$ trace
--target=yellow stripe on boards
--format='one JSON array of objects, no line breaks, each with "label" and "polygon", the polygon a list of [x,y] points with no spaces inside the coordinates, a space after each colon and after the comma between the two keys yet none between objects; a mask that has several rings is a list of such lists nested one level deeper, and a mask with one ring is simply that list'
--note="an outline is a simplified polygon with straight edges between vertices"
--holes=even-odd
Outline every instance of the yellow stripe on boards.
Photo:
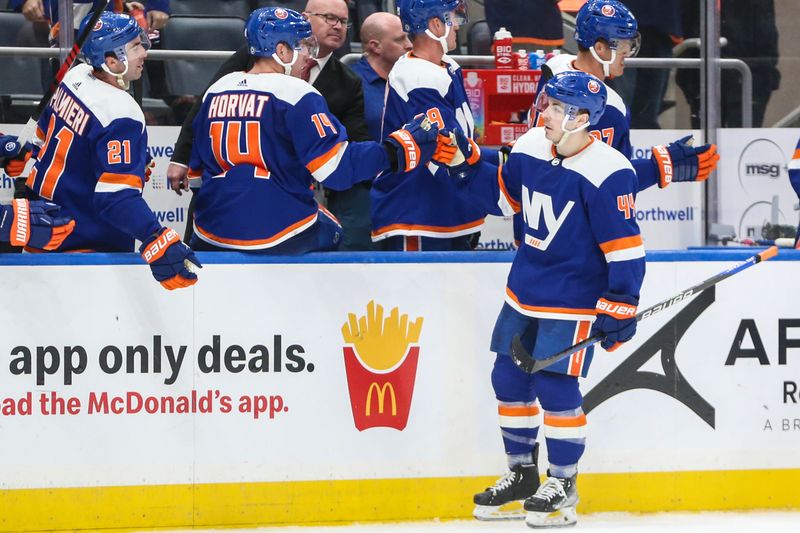
[{"label": "yellow stripe on boards", "polygon": [[[277,483],[232,483],[218,484],[0,490],[0,532],[14,531],[189,528],[194,527],[248,527],[295,524],[327,524],[378,521],[441,519],[465,519],[471,516],[473,494],[492,484],[494,477],[314,481]],[[800,483],[800,469],[733,471],[618,474],[585,474],[579,476],[580,513],[620,511],[637,512],[800,508],[796,490]],[[751,490],[754,486],[770,488],[766,490]]]}]

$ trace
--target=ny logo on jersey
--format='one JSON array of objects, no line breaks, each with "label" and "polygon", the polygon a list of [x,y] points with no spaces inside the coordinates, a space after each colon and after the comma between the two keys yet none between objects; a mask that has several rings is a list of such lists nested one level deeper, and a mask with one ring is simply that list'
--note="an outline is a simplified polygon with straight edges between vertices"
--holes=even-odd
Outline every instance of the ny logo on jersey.
[{"label": "ny logo on jersey", "polygon": [[543,215],[547,235],[543,240],[526,234],[525,239],[526,244],[542,251],[546,250],[552,241],[574,205],[574,201],[568,201],[561,213],[557,217],[554,211],[552,199],[549,195],[534,191],[531,195],[527,187],[523,185],[522,190],[522,211],[525,222],[531,229],[538,230],[540,221]]}]

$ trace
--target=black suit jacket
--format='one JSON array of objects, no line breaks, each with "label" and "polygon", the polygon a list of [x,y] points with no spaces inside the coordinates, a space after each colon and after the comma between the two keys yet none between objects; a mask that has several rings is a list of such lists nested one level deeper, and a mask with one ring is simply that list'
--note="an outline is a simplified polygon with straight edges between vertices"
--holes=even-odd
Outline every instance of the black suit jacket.
[{"label": "black suit jacket", "polygon": [[[334,56],[331,56],[313,84],[326,100],[329,110],[345,127],[350,141],[360,141],[371,140],[364,118],[364,100],[361,78]],[[188,165],[193,139],[192,123],[202,103],[202,94],[188,114],[182,126],[171,160],[173,162]],[[223,64],[210,82],[209,87],[223,76],[236,71],[250,70],[255,60],[249,53],[248,46],[244,45],[238,50]]]}]

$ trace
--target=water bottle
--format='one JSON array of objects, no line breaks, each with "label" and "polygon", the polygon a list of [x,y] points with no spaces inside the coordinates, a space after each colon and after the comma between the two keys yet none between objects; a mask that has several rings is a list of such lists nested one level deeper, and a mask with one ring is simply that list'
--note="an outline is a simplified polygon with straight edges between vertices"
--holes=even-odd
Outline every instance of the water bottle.
[{"label": "water bottle", "polygon": [[516,65],[513,50],[513,46],[512,35],[505,27],[501,27],[494,35],[495,58],[495,69],[514,69]]},{"label": "water bottle", "polygon": [[516,57],[516,68],[519,70],[529,70],[529,57],[526,51],[521,49],[517,52]]}]

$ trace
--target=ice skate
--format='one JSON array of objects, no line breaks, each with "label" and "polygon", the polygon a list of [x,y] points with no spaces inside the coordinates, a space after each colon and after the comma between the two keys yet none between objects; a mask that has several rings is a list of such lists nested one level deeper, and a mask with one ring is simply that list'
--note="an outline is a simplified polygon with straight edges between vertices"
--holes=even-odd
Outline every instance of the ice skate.
[{"label": "ice skate", "polygon": [[533,452],[534,464],[518,465],[512,468],[492,486],[474,496],[473,500],[475,504],[473,515],[476,519],[489,521],[502,520],[520,520],[525,518],[525,511],[523,507],[524,500],[536,493],[540,483],[538,468],[535,463],[537,450]]},{"label": "ice skate", "polygon": [[569,478],[559,478],[551,476],[540,486],[536,493],[524,502],[524,508],[526,512],[526,524],[532,528],[542,528],[574,526],[577,522],[576,506],[578,502],[576,483],[576,475]]}]

